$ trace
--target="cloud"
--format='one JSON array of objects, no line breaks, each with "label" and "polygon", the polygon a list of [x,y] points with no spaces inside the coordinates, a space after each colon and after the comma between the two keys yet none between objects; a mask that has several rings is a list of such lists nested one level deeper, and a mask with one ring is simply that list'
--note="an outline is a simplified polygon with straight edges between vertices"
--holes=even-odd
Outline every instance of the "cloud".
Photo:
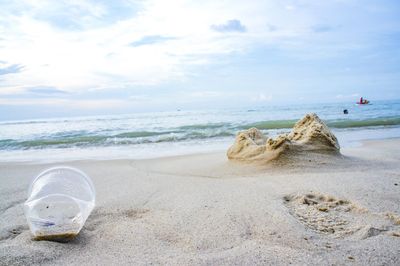
[{"label": "cloud", "polygon": [[[48,101],[51,95],[63,98],[86,94],[97,97],[99,91],[107,91],[111,96],[116,91],[124,90],[128,96],[140,89],[140,93],[146,94],[147,90],[156,92],[151,95],[159,98],[176,85],[175,93],[185,86],[193,84],[206,72],[216,68],[230,70],[228,78],[232,80],[232,87],[239,87],[240,80],[253,75],[255,67],[266,70],[266,74],[282,77],[293,58],[305,60],[316,59],[313,63],[324,58],[349,55],[352,50],[361,53],[363,48],[382,41],[377,33],[390,33],[391,28],[398,29],[398,20],[387,20],[385,14],[376,14],[363,8],[373,2],[367,0],[367,4],[356,1],[310,1],[305,5],[287,6],[282,1],[254,0],[251,5],[246,5],[241,1],[199,1],[182,0],[178,1],[148,0],[95,1],[89,0],[54,1],[48,0],[38,1],[23,0],[19,1],[0,1],[0,92],[2,96],[17,95],[23,97],[45,96]],[[217,91],[229,88],[215,88],[215,83],[221,81],[209,74],[201,81],[203,88]],[[260,75],[259,80],[252,80],[257,88],[257,82],[265,82]],[[330,25],[343,25],[340,32]],[[326,32],[330,30],[332,34],[314,34],[314,32]],[[12,62],[11,67],[4,62]],[[341,14],[340,20],[336,14]]]},{"label": "cloud", "polygon": [[102,0],[80,0],[60,1],[44,0],[38,1],[23,0],[19,1],[5,1],[1,6],[7,13],[17,15],[27,15],[39,21],[47,23],[57,28],[65,30],[82,30],[94,27],[99,27],[127,18],[140,10],[140,5],[139,1],[111,1],[113,2]]},{"label": "cloud", "polygon": [[[154,86],[170,82],[182,82],[194,75],[195,67],[221,61],[216,57],[247,50],[254,40],[231,35],[222,39],[209,29],[211,22],[220,19],[221,12],[210,12],[219,5],[211,1],[203,5],[198,5],[190,1],[168,3],[158,0],[151,1],[140,1],[141,11],[117,21],[93,28],[93,20],[100,20],[108,12],[107,5],[104,11],[97,13],[92,10],[83,16],[90,15],[91,21],[82,20],[82,13],[71,13],[71,19],[78,20],[83,26],[76,28],[54,26],[54,20],[39,18],[37,14],[45,10],[59,9],[60,2],[44,1],[34,2],[36,11],[18,12],[8,12],[0,7],[0,34],[5,37],[0,42],[0,58],[10,62],[18,62],[26,68],[14,78],[5,76],[0,85],[0,93],[20,93],[30,87],[46,86],[56,88],[68,92],[80,92],[98,90],[111,90],[115,88],[131,88],[137,86]],[[220,30],[241,30],[244,26],[234,20]],[[251,38],[262,40],[262,33]],[[62,2],[68,10],[70,2]]]},{"label": "cloud", "polygon": [[68,93],[66,92],[58,89],[54,87],[44,86],[38,87],[31,87],[27,88],[27,91],[31,93],[42,95],[56,95],[54,94],[63,95]]},{"label": "cloud", "polygon": [[335,98],[340,99],[353,99],[358,97],[361,95],[358,93],[353,93],[351,94],[344,94],[346,95],[340,94],[336,95]]},{"label": "cloud", "polygon": [[213,98],[222,96],[222,93],[218,91],[209,91],[203,90],[205,91],[195,91],[191,92],[187,95],[185,96],[190,96],[187,98],[193,98],[191,97],[200,98]]},{"label": "cloud", "polygon": [[335,28],[333,26],[327,25],[316,25],[311,28],[314,32],[319,33],[323,33],[333,31]]},{"label": "cloud", "polygon": [[139,40],[134,42],[130,43],[130,46],[135,47],[146,45],[156,44],[170,40],[173,40],[177,38],[164,36],[156,35],[152,35],[154,36],[145,36]]},{"label": "cloud", "polygon": [[286,4],[285,9],[290,10],[295,10],[296,8],[296,6],[292,5],[287,5]]},{"label": "cloud", "polygon": [[129,101],[118,99],[106,99],[108,100],[100,99],[90,99],[86,100],[72,99],[48,98],[22,98],[18,99],[8,98],[0,98],[0,105],[7,106],[45,106],[49,107],[53,106],[69,108],[92,109],[105,109],[120,108],[128,105]]},{"label": "cloud", "polygon": [[228,20],[226,23],[222,24],[215,25],[211,25],[211,29],[215,30],[216,31],[225,33],[226,32],[245,32],[247,31],[246,27],[242,24],[240,20],[234,19],[232,20]]},{"label": "cloud", "polygon": [[271,101],[273,97],[271,96],[273,95],[268,95],[264,93],[260,93],[256,96],[254,96],[250,99],[253,101],[258,102],[266,102]]},{"label": "cloud", "polygon": [[270,24],[267,24],[267,27],[268,31],[273,32],[278,30],[278,27],[274,25]]},{"label": "cloud", "polygon": [[[9,74],[21,72],[24,67],[22,65],[16,64],[11,65],[6,67],[1,68],[0,66],[0,75],[4,75]],[[0,61],[0,63],[5,63],[4,61]]]}]

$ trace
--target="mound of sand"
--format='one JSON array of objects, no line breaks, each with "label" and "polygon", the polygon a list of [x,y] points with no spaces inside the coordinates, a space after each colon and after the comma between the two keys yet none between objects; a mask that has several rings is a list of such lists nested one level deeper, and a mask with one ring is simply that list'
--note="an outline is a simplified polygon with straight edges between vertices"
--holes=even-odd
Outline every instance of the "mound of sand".
[{"label": "mound of sand", "polygon": [[340,148],[337,138],[334,135],[321,119],[315,114],[308,114],[296,123],[290,133],[280,135],[274,139],[265,137],[259,129],[253,128],[238,133],[234,144],[228,149],[227,154],[228,158],[232,160],[252,161],[263,160],[267,161],[278,158],[282,155],[295,156],[305,151],[333,154],[339,154]]}]

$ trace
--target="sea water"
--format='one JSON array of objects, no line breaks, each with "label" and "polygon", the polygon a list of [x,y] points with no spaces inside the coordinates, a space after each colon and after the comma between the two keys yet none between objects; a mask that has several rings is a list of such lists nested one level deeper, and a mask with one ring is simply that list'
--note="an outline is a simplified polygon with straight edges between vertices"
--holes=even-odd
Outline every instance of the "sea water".
[{"label": "sea water", "polygon": [[[119,115],[28,120],[20,121],[0,121],[0,161],[53,161],[87,159],[148,158],[173,155],[224,150],[232,143],[237,132],[252,127],[256,127],[262,130],[267,136],[274,136],[281,133],[289,132],[294,123],[308,113],[313,112],[323,119],[337,136],[342,147],[357,145],[362,140],[400,137],[400,101],[377,101],[370,105],[357,105],[353,103],[306,104],[290,105],[274,105],[268,104],[254,108],[219,109],[199,110],[183,110],[166,112],[138,113]],[[348,110],[348,114],[343,113],[344,108]]]}]

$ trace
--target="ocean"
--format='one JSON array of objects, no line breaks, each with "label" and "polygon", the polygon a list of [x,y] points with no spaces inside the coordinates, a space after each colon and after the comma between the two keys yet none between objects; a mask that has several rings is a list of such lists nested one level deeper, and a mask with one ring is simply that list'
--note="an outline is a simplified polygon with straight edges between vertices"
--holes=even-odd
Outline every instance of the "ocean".
[{"label": "ocean", "polygon": [[[364,105],[360,106],[353,103],[345,103],[282,105],[276,106],[266,104],[256,108],[216,109],[193,111],[186,110],[169,112],[142,113],[119,115],[63,118],[41,119],[18,121],[0,121],[0,162],[28,161],[58,161],[88,159],[138,159],[203,152],[226,150],[233,141],[237,132],[252,127],[256,127],[262,130],[266,135],[271,136],[290,131],[295,122],[301,118],[307,113],[314,112],[330,127],[337,136],[342,147],[357,145],[363,140],[400,137],[400,101],[377,101],[370,105]],[[344,108],[348,110],[348,114],[343,113]]]}]

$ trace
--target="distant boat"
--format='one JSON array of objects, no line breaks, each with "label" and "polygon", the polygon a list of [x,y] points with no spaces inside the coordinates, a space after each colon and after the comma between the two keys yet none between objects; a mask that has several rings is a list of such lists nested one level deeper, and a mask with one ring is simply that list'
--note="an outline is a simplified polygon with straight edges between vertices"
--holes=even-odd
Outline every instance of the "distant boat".
[{"label": "distant boat", "polygon": [[356,102],[356,104],[361,105],[365,105],[370,104],[370,101],[366,99],[362,99],[364,98],[362,96],[358,102]]}]

